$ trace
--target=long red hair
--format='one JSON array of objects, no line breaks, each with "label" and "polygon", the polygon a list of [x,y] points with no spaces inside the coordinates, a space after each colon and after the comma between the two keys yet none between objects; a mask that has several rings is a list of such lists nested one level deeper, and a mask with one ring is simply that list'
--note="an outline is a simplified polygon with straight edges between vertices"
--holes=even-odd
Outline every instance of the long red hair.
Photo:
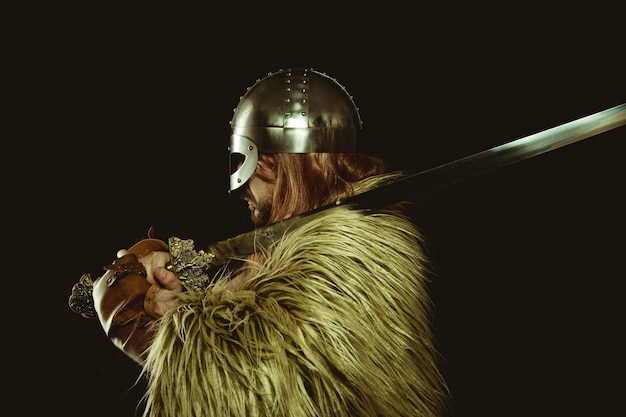
[{"label": "long red hair", "polygon": [[257,170],[257,174],[268,180],[275,178],[275,187],[269,223],[273,223],[334,202],[354,195],[352,183],[366,178],[370,176],[384,173],[386,168],[385,163],[382,159],[364,154],[352,153],[277,153],[275,154],[261,154],[260,158],[267,164],[273,175],[267,176]]}]

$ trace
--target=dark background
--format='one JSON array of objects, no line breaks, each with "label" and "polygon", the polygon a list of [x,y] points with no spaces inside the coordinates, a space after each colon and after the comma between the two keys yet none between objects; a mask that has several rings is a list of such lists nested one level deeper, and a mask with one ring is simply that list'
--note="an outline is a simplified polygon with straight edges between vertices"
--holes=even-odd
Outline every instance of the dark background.
[{"label": "dark background", "polygon": [[[339,79],[359,105],[366,135],[376,153],[388,160],[390,169],[424,170],[626,102],[624,7],[598,4],[551,6],[424,6],[419,2],[390,2],[369,6],[358,3],[287,2],[198,6],[139,4],[6,3],[3,7],[2,45],[3,91],[3,263],[4,269],[2,402],[9,415],[132,416],[142,394],[143,384],[134,385],[140,370],[109,343],[97,322],[85,320],[70,311],[67,302],[72,285],[87,271],[97,276],[120,248],[129,247],[153,226],[161,239],[175,234],[203,245],[235,235],[247,228],[245,206],[227,197],[227,140],[232,110],[247,87],[271,71],[292,66],[312,67]],[[624,415],[625,361],[621,342],[624,325],[624,196],[626,129],[623,127],[428,195],[417,202],[414,215],[427,238],[433,268],[432,296],[436,306],[434,324],[456,416]]]}]

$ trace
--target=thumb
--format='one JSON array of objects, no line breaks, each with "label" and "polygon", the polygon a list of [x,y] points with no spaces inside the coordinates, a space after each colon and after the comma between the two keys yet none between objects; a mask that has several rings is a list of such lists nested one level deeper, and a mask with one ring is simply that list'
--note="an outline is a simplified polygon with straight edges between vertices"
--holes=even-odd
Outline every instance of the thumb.
[{"label": "thumb", "polygon": [[163,267],[159,267],[154,269],[154,276],[159,282],[162,287],[169,290],[177,290],[175,291],[181,290],[182,286],[181,282],[174,273],[170,271]]}]

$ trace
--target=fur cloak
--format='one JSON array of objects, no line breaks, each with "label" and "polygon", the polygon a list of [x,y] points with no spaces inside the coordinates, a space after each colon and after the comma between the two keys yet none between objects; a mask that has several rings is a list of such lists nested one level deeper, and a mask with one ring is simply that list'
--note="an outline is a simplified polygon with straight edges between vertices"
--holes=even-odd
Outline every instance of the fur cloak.
[{"label": "fur cloak", "polygon": [[226,276],[203,291],[188,290],[180,295],[180,305],[162,317],[144,369],[148,378],[146,398],[146,415],[158,417],[225,416],[239,417],[284,416],[320,417],[375,416],[395,417],[440,416],[445,403],[446,387],[437,368],[437,356],[429,320],[431,305],[427,290],[426,261],[423,254],[420,235],[413,224],[397,210],[367,213],[338,206],[320,217],[288,233],[269,250],[263,260],[249,263],[250,272],[235,292],[226,287]]}]

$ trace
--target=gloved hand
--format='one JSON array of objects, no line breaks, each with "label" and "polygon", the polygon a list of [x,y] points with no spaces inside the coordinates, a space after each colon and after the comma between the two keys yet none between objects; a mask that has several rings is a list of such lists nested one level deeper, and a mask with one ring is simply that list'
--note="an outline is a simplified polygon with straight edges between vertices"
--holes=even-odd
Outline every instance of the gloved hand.
[{"label": "gloved hand", "polygon": [[153,280],[152,284],[147,278],[147,272],[142,260],[152,259],[156,253],[168,255],[168,247],[166,243],[160,240],[151,238],[140,241],[134,245],[109,265],[104,268],[108,271],[93,283],[93,300],[96,313],[105,332],[115,345],[135,361],[141,364],[146,359],[151,338],[154,331],[154,323],[159,316],[155,309],[155,296],[162,288]]}]

